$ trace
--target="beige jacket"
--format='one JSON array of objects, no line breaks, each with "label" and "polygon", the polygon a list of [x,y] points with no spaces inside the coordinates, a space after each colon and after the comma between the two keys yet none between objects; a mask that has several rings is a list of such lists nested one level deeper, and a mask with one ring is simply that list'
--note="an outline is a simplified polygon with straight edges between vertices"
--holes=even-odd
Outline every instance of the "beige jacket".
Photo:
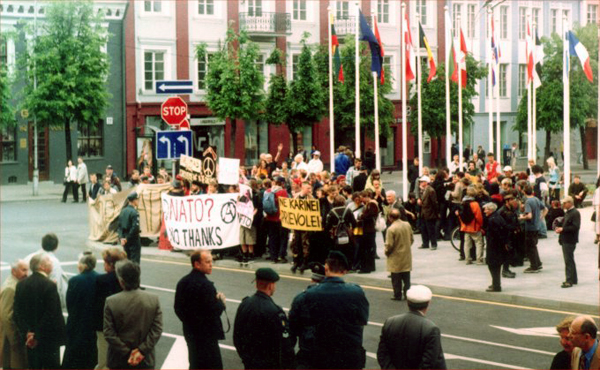
[{"label": "beige jacket", "polygon": [[[0,364],[5,368],[9,367],[15,369],[28,368],[27,362],[26,349],[24,341],[20,340],[16,324],[13,319],[13,311],[15,291],[18,280],[11,274],[2,285],[0,292]],[[4,348],[5,345],[9,347]]]},{"label": "beige jacket", "polygon": [[386,233],[385,254],[387,257],[387,270],[390,272],[404,272],[412,270],[412,256],[411,247],[414,241],[412,229],[409,223],[401,220],[395,220],[388,228]]}]

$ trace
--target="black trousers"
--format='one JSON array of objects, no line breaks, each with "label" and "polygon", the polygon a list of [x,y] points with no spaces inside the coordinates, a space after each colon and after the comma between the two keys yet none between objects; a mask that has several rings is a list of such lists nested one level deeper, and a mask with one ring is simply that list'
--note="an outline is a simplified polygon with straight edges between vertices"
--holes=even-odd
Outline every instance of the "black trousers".
[{"label": "black trousers", "polygon": [[187,336],[185,337],[188,348],[188,353],[190,369],[223,369],[222,359],[217,339],[199,339],[195,336],[193,337]]},{"label": "black trousers", "polygon": [[64,189],[62,201],[66,203],[67,196],[70,190],[72,193],[74,201],[78,201],[78,185],[76,182],[70,181],[66,183],[65,182],[65,187]]},{"label": "black trousers", "polygon": [[82,200],[85,202],[87,199],[86,184],[84,183],[79,185],[82,191]]},{"label": "black trousers", "polygon": [[500,264],[492,264],[487,266],[490,272],[492,279],[492,285],[493,289],[498,290],[502,289],[501,288],[501,271],[502,265]]},{"label": "black trousers", "polygon": [[127,258],[131,261],[136,263],[140,266],[141,258],[141,240],[138,238],[137,240],[129,241],[128,242],[124,247],[124,249],[127,254]]},{"label": "black trousers", "polygon": [[374,232],[372,233],[364,233],[360,240],[361,244],[359,245],[360,265],[360,270],[364,272],[372,272],[376,270],[375,263],[376,241],[376,233]]},{"label": "black trousers", "polygon": [[423,246],[428,249],[431,241],[431,247],[437,248],[437,243],[436,224],[437,220],[428,220],[422,219],[422,225],[421,230],[422,234]]},{"label": "black trousers", "polygon": [[36,348],[32,349],[27,348],[27,356],[29,367],[29,369],[60,369],[60,347],[54,344],[46,345],[40,343]]},{"label": "black trousers", "polygon": [[406,297],[406,293],[408,289],[410,289],[411,284],[410,281],[410,270],[405,272],[392,272],[391,275],[392,284],[395,298],[401,299],[403,296]]},{"label": "black trousers", "polygon": [[525,246],[525,253],[530,263],[530,267],[534,269],[538,269],[542,264],[540,260],[538,251],[537,247],[538,241],[538,231],[526,231]]},{"label": "black trousers", "polygon": [[576,248],[576,244],[562,243],[563,256],[565,264],[565,268],[566,282],[573,284],[577,284],[578,282],[576,267],[574,256],[574,252]]}]

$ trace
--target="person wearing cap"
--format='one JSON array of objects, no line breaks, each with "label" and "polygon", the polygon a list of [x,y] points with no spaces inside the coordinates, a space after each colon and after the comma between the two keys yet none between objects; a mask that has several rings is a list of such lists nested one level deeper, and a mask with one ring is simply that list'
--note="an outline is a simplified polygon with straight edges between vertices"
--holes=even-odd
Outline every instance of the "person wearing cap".
[{"label": "person wearing cap", "polygon": [[562,199],[563,208],[565,209],[565,214],[562,225],[554,230],[559,236],[559,243],[562,247],[563,255],[565,263],[565,269],[566,279],[561,286],[563,288],[569,288],[578,283],[576,267],[574,256],[576,245],[578,243],[579,231],[581,224],[581,216],[579,212],[575,207],[573,198],[569,196]]},{"label": "person wearing cap", "polygon": [[320,283],[306,290],[295,297],[289,315],[290,324],[292,335],[299,338],[299,351],[296,356],[299,368],[328,369],[361,369],[365,367],[366,353],[362,345],[364,328],[367,324],[369,313],[369,303],[362,288],[356,284],[346,283],[343,279],[349,268],[347,259],[343,253],[334,250],[329,253],[325,265],[325,279]]},{"label": "person wearing cap", "polygon": [[259,268],[255,273],[256,291],[254,295],[244,298],[239,306],[235,317],[233,339],[235,347],[246,369],[295,369],[294,349],[296,338],[290,335],[290,328],[288,319],[283,309],[274,302],[272,297],[276,289],[276,282],[281,278],[272,268]]},{"label": "person wearing cap", "polygon": [[180,180],[176,179],[172,181],[171,186],[167,194],[171,196],[181,197],[185,196],[184,191],[182,184]]},{"label": "person wearing cap", "polygon": [[320,174],[323,170],[323,163],[320,158],[321,156],[321,152],[317,150],[312,154],[313,158],[308,162],[307,168],[307,172],[310,174],[311,173],[315,173]]},{"label": "person wearing cap", "polygon": [[133,191],[127,197],[128,205],[121,210],[119,217],[118,230],[120,242],[127,254],[129,260],[133,261],[139,265],[141,257],[141,248],[139,212],[137,210],[139,199],[137,192]]},{"label": "person wearing cap", "polygon": [[447,369],[442,347],[440,330],[435,323],[425,317],[433,294],[430,289],[422,285],[413,285],[407,292],[407,301],[409,312],[388,318],[384,323],[377,352],[377,359],[381,369]]},{"label": "person wearing cap", "polygon": [[108,165],[106,168],[105,173],[105,177],[106,177],[110,178],[111,186],[116,188],[118,192],[122,191],[122,185],[121,185],[119,177],[115,174],[112,165]]},{"label": "person wearing cap", "polygon": [[436,191],[429,185],[430,181],[430,177],[427,175],[423,175],[419,180],[419,186],[421,194],[418,200],[418,204],[421,208],[421,217],[422,221],[421,226],[421,232],[423,243],[420,249],[428,249],[431,242],[431,250],[437,250],[437,240],[436,223],[439,216],[439,208]]}]

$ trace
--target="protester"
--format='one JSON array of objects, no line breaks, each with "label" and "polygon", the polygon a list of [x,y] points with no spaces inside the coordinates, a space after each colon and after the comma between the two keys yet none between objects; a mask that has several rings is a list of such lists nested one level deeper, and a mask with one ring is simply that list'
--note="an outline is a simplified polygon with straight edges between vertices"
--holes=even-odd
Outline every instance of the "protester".
[{"label": "protester", "polygon": [[312,173],[319,173],[323,171],[323,163],[320,158],[321,156],[321,152],[317,150],[312,155],[313,158],[309,161],[307,167],[307,171],[309,174]]},{"label": "protester", "polygon": [[346,147],[344,146],[339,146],[338,148],[338,152],[335,156],[335,167],[334,169],[336,174],[341,175],[346,175],[351,166],[351,162],[349,157],[345,155]]},{"label": "protester", "polygon": [[90,199],[94,200],[96,199],[100,189],[102,188],[101,184],[99,183],[99,179],[102,179],[101,174],[92,173],[90,176],[90,187],[88,195]]}]

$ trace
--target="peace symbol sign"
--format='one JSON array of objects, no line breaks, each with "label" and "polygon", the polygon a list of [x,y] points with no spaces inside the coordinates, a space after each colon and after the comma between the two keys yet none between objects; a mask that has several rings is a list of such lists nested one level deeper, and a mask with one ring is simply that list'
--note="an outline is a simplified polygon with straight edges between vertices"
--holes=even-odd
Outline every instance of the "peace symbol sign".
[{"label": "peace symbol sign", "polygon": [[203,159],[202,164],[202,172],[205,178],[213,178],[216,171],[216,165],[214,159],[210,158],[211,157],[207,157]]},{"label": "peace symbol sign", "polygon": [[222,206],[220,214],[221,214],[222,221],[227,224],[232,223],[236,216],[236,206],[234,202],[233,201],[229,201]]}]

